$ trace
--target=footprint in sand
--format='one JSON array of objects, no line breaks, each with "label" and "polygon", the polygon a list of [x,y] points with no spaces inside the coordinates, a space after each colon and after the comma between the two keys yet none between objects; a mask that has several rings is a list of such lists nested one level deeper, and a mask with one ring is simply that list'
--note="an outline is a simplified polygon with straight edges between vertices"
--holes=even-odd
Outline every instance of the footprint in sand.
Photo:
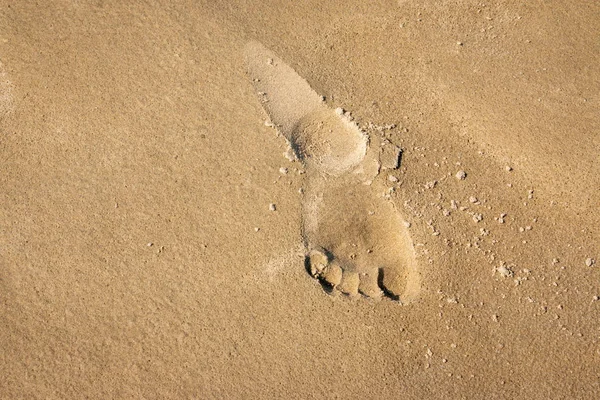
[{"label": "footprint in sand", "polygon": [[391,202],[383,198],[385,188],[379,175],[380,143],[372,143],[379,138],[370,138],[339,109],[331,110],[307,82],[273,53],[257,42],[250,42],[245,49],[249,76],[271,121],[286,139],[305,168],[302,205],[302,231],[306,254],[306,268],[313,277],[319,279],[325,288],[351,295],[361,294],[373,298],[384,296],[406,303],[416,300],[420,291],[421,284],[412,241],[404,221]]}]

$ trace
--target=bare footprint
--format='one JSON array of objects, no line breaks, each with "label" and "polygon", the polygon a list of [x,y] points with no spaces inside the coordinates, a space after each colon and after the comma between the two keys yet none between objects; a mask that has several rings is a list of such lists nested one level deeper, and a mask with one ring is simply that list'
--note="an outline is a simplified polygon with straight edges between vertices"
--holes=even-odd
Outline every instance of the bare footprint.
[{"label": "bare footprint", "polygon": [[273,53],[257,42],[251,42],[246,47],[246,59],[249,73],[263,106],[271,121],[285,138],[305,167],[302,206],[303,237],[306,250],[306,265],[309,273],[327,288],[353,296],[360,294],[373,298],[384,296],[407,303],[416,300],[420,291],[421,283],[412,242],[404,221],[391,202],[383,198],[385,188],[379,177],[379,145],[370,142],[370,138],[353,122],[339,110],[329,108],[307,82]]}]

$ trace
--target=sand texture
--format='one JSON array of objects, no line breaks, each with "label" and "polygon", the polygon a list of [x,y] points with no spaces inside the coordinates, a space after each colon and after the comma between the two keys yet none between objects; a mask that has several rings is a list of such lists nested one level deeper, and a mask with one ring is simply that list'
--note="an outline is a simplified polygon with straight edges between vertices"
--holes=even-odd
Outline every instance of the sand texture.
[{"label": "sand texture", "polygon": [[303,1],[171,1],[57,0],[40,2],[0,0],[0,399],[592,399],[600,397],[600,2],[592,1]]}]

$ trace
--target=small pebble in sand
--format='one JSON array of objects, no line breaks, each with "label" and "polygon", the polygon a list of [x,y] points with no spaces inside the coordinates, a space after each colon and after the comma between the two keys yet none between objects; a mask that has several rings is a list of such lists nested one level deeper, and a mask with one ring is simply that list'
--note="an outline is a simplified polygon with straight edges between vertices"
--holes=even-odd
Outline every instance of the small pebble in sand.
[{"label": "small pebble in sand", "polygon": [[600,297],[596,295],[594,296],[593,297],[593,301],[596,301],[600,300]]},{"label": "small pebble in sand", "polygon": [[428,182],[423,186],[427,189],[432,189],[437,185],[437,181],[433,180],[435,181],[432,181]]},{"label": "small pebble in sand", "polygon": [[510,269],[504,265],[499,266],[501,267],[496,268],[496,272],[498,272],[503,278],[512,277],[514,274],[514,272]]},{"label": "small pebble in sand", "polygon": [[326,96],[323,95],[320,97],[322,102],[325,102],[326,100]]},{"label": "small pebble in sand", "polygon": [[389,174],[391,175],[388,175],[388,180],[391,182],[398,182],[398,178],[393,175]]},{"label": "small pebble in sand", "polygon": [[395,169],[399,168],[401,162],[402,154],[402,149],[397,146],[393,145],[387,145],[382,148],[380,155],[380,161],[382,169]]},{"label": "small pebble in sand", "polygon": [[585,265],[589,267],[593,266],[595,264],[595,260],[592,258],[587,258],[585,261]]},{"label": "small pebble in sand", "polygon": [[456,201],[455,200],[451,200],[450,204],[452,209],[457,209],[458,207],[458,205]]},{"label": "small pebble in sand", "polygon": [[147,247],[151,247],[154,245],[152,244],[154,243],[150,242],[148,244],[147,242]]},{"label": "small pebble in sand", "polygon": [[406,221],[404,221],[404,225],[406,228],[410,228],[411,227],[411,223]]},{"label": "small pebble in sand", "polygon": [[255,227],[254,230],[255,232],[259,232],[260,230],[260,228],[259,227]]},{"label": "small pebble in sand", "polygon": [[476,204],[474,203],[478,203],[478,199],[476,197],[472,196],[468,198],[470,199],[469,200],[470,202]]},{"label": "small pebble in sand", "polygon": [[510,172],[514,169],[513,168],[507,165],[506,167],[505,165],[505,171]]},{"label": "small pebble in sand", "polygon": [[265,126],[269,127],[273,127],[275,126],[270,120],[266,120],[264,123]]},{"label": "small pebble in sand", "polygon": [[466,172],[462,170],[461,170],[456,173],[455,177],[460,180],[464,180],[467,176]]},{"label": "small pebble in sand", "polygon": [[335,109],[336,114],[341,116],[344,115],[345,111],[343,108],[339,107]]},{"label": "small pebble in sand", "polygon": [[267,64],[269,65],[273,65],[274,63],[274,62],[273,58],[268,58],[267,60]]},{"label": "small pebble in sand", "polygon": [[533,199],[533,195],[534,191],[532,190],[528,190],[528,199]]},{"label": "small pebble in sand", "polygon": [[498,223],[503,224],[505,222],[504,218],[505,218],[507,214],[503,213],[502,213],[498,219],[497,218]]},{"label": "small pebble in sand", "polygon": [[288,169],[284,167],[281,167],[279,170],[280,173],[284,175],[288,173]]},{"label": "small pebble in sand", "polygon": [[480,222],[483,218],[482,214],[475,213],[472,218],[474,222]]},{"label": "small pebble in sand", "polygon": [[276,211],[276,205],[274,203],[270,203],[272,204],[269,204],[269,210],[272,211]]},{"label": "small pebble in sand", "polygon": [[446,216],[446,217],[451,215],[451,212],[449,210],[445,209],[442,212],[443,215]]},{"label": "small pebble in sand", "polygon": [[293,162],[297,160],[296,154],[292,147],[288,145],[286,152],[283,153],[284,157],[290,161]]}]

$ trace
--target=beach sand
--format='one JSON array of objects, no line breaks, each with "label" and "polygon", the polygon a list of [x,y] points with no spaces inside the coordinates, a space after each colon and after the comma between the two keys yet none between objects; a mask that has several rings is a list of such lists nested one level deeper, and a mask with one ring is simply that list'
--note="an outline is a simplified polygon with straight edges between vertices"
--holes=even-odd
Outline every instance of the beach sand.
[{"label": "beach sand", "polygon": [[[8,399],[129,398],[165,399],[212,398],[396,398],[501,399],[596,398],[600,393],[600,45],[600,5],[594,2],[438,1],[241,1],[122,2],[110,0],[0,1],[0,287],[0,397]],[[327,254],[322,266],[306,256],[314,249]],[[309,116],[318,108],[322,121]]]}]

